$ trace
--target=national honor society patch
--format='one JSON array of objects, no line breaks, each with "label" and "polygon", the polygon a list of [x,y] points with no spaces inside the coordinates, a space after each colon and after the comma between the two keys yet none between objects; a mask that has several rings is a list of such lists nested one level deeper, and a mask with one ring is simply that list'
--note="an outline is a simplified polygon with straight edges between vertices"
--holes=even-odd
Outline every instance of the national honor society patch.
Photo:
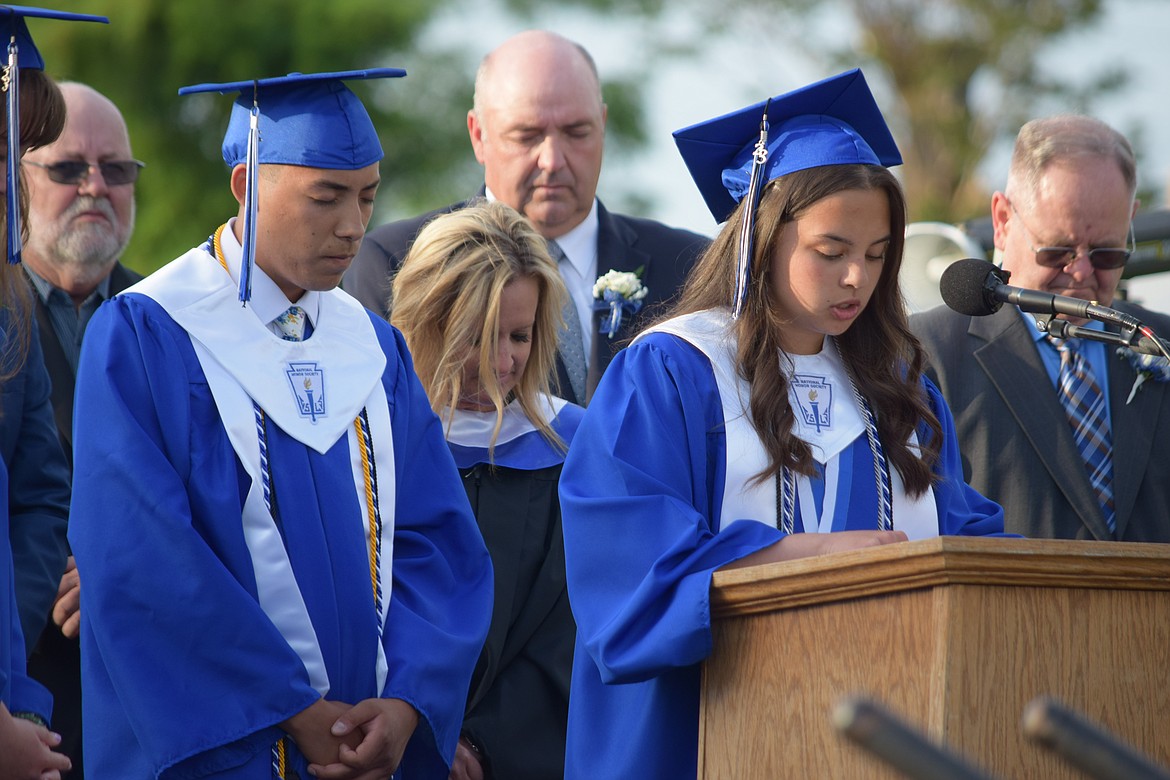
[{"label": "national honor society patch", "polygon": [[805,425],[819,433],[823,430],[832,428],[832,385],[824,376],[804,374],[794,374],[790,380]]},{"label": "national honor society patch", "polygon": [[324,380],[324,372],[318,368],[317,362],[290,362],[286,372],[301,418],[309,418],[315,425],[317,418],[326,416]]}]

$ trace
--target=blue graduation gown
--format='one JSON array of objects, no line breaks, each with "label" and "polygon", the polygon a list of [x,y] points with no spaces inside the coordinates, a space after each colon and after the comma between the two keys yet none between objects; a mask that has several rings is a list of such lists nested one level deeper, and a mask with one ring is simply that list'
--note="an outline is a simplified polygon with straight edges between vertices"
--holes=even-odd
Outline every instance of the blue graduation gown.
[{"label": "blue graduation gown", "polygon": [[[70,496],[70,473],[54,419],[49,372],[46,368],[38,327],[34,321],[29,334],[29,346],[22,365],[16,366],[12,355],[5,356],[0,372],[11,375],[0,384],[0,452],[9,470],[9,495],[5,506],[9,516],[7,536],[16,568],[17,594],[21,623],[28,649],[35,645],[48,620],[66,562],[66,534]],[[0,332],[6,327],[13,311],[0,309]]]},{"label": "blue graduation gown", "polygon": [[[682,778],[696,775],[700,664],[712,649],[709,592],[714,570],[779,541],[783,533],[758,521],[736,522],[720,528],[726,448],[722,404],[710,362],[699,350],[674,335],[651,333],[619,354],[604,375],[567,456],[560,486],[570,599],[578,627],[570,705],[565,778]],[[933,488],[940,534],[984,535],[1003,532],[1002,510],[964,484],[951,415],[936,388],[924,380],[931,406],[943,428],[942,452],[934,470],[943,478]],[[865,445],[853,449],[855,481],[847,507],[838,502],[838,512],[845,512],[844,529],[876,529],[876,500],[871,457]],[[922,426],[916,433],[922,442],[929,434]]]},{"label": "blue graduation gown", "polygon": [[25,660],[26,655],[15,590],[15,579],[11,549],[8,543],[9,522],[8,511],[8,473],[4,461],[0,457],[0,701],[12,712],[27,712],[36,714],[48,721],[51,713],[52,697],[41,685],[27,676]]},{"label": "blue graduation gown", "polygon": [[[143,778],[207,777],[257,780],[271,778],[271,745],[282,734],[276,726],[318,699],[302,661],[257,603],[257,584],[240,517],[250,480],[232,447],[190,338],[153,299],[128,293],[102,305],[88,328],[79,371],[75,434],[75,488],[69,535],[83,580],[82,635],[86,766],[94,777]],[[378,342],[388,361],[381,380],[390,406],[396,490],[391,600],[381,643],[390,669],[382,691],[376,685],[377,630],[366,544],[345,437],[323,455],[293,440],[268,420],[268,445],[281,533],[330,678],[327,698],[351,703],[377,696],[405,699],[420,712],[420,722],[402,761],[401,777],[445,778],[458,736],[469,678],[487,629],[491,607],[491,567],[441,430],[416,376],[400,333],[371,315]],[[289,764],[305,779],[305,762],[294,747]]]}]

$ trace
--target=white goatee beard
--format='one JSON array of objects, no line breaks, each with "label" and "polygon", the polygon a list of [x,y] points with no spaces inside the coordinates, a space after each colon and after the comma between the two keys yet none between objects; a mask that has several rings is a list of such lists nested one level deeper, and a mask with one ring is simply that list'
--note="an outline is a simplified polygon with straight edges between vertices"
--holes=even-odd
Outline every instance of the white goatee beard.
[{"label": "white goatee beard", "polygon": [[[58,224],[62,226],[54,242],[52,254],[60,265],[69,267],[78,274],[101,276],[108,271],[121,255],[133,228],[134,212],[132,208],[124,239],[118,235],[118,222],[113,206],[107,198],[97,198],[80,195],[61,217]],[[93,223],[73,224],[74,218],[87,211],[99,211],[110,221],[108,225]]]}]

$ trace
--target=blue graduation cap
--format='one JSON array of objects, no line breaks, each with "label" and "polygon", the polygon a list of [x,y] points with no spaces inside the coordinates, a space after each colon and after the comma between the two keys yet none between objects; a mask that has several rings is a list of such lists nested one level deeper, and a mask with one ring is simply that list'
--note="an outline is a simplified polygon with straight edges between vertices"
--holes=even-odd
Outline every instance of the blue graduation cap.
[{"label": "blue graduation cap", "polygon": [[762,179],[766,182],[785,174],[822,165],[861,163],[888,167],[902,163],[901,156],[861,70],[855,69],[675,132],[676,145],[716,221],[724,222],[747,192],[754,152],[765,107],[771,131],[766,143],[767,158]]},{"label": "blue graduation cap", "polygon": [[43,70],[45,63],[34,43],[25,21],[28,17],[108,23],[108,19],[102,16],[64,12],[50,9],[0,4],[0,28],[6,47],[6,55],[2,83],[6,96],[7,159],[5,176],[7,208],[8,263],[20,263],[22,248],[18,167],[21,154],[19,87],[19,69]]},{"label": "blue graduation cap", "polygon": [[733,316],[738,317],[744,297],[751,254],[755,211],[764,184],[785,174],[825,165],[860,164],[891,166],[902,163],[901,156],[861,71],[855,69],[675,132],[673,136],[686,165],[717,222],[725,221],[741,200],[748,199],[741,231]]},{"label": "blue graduation cap", "polygon": [[247,168],[243,233],[243,262],[241,267],[240,300],[245,303],[250,297],[251,273],[254,261],[257,202],[256,173],[258,164],[283,164],[337,170],[359,170],[383,159],[383,150],[366,108],[343,81],[404,77],[406,72],[395,67],[362,70],[308,74],[294,73],[278,77],[226,83],[193,85],[179,89],[180,96],[206,92],[240,93],[234,104],[222,148],[223,158],[230,167],[244,163]]}]

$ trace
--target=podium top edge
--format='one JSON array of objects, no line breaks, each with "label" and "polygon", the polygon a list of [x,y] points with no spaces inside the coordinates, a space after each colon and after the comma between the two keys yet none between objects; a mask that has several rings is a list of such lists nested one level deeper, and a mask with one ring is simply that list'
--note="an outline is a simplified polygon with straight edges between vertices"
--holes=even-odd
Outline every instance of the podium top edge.
[{"label": "podium top edge", "polygon": [[715,618],[946,585],[1017,586],[1170,591],[1170,544],[947,536],[876,547],[740,569],[715,572],[712,582],[712,612]]}]

